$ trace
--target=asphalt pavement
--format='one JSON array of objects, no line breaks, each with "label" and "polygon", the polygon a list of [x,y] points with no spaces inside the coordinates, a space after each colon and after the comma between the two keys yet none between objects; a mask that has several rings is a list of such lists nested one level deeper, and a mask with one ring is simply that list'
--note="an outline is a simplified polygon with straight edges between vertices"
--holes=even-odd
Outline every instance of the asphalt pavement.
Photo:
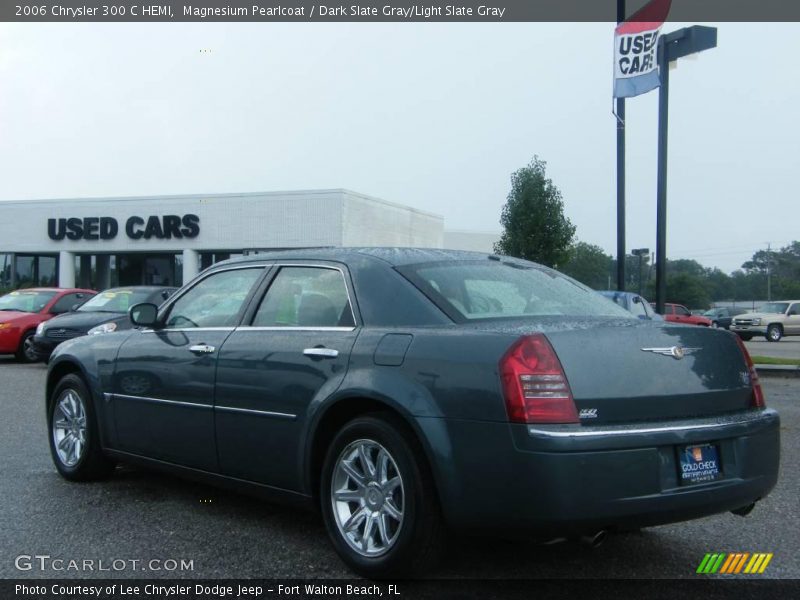
[{"label": "asphalt pavement", "polygon": [[744,343],[752,357],[753,356],[763,356],[779,358],[787,358],[800,359],[800,337],[789,337],[781,339],[779,342],[769,342],[762,338],[756,338]]},{"label": "asphalt pavement", "polygon": [[[45,369],[42,365],[20,365],[0,357],[0,410],[3,417],[3,434],[0,438],[0,578],[88,577],[205,578],[338,578],[353,577],[334,554],[318,515],[134,468],[121,466],[110,480],[98,483],[69,483],[58,476],[50,460],[43,404]],[[800,421],[800,379],[763,378],[768,404],[780,411],[782,418],[782,460],[780,481],[774,491],[746,518],[725,514],[686,523],[658,527],[632,533],[611,535],[606,543],[595,550],[573,542],[544,546],[527,542],[458,538],[451,543],[443,563],[431,573],[431,577],[453,579],[478,578],[504,579],[529,578],[696,578],[695,570],[706,552],[770,552],[775,554],[763,577],[800,579],[800,474],[798,432]],[[99,563],[124,567],[119,570],[98,572]],[[28,555],[49,555],[50,559],[18,559]],[[52,571],[53,559],[62,560],[62,570]],[[93,561],[93,571],[80,566],[87,560]],[[79,561],[78,568],[71,571],[69,561]],[[51,566],[40,570],[38,560]]]}]

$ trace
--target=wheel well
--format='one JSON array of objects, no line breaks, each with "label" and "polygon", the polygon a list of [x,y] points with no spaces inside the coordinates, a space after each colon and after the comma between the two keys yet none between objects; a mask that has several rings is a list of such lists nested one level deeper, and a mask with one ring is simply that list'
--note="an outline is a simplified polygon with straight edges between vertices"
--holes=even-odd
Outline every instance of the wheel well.
[{"label": "wheel well", "polygon": [[769,329],[771,327],[778,327],[783,333],[783,327],[781,323],[772,323],[768,325],[767,329]]},{"label": "wheel well", "polygon": [[[348,422],[359,416],[371,413],[386,413],[394,415],[407,425],[409,435],[413,435],[427,457],[418,435],[410,425],[404,415],[390,406],[380,401],[368,398],[347,398],[339,401],[325,413],[316,429],[312,444],[308,472],[311,492],[316,504],[319,497],[320,475],[326,452],[338,431]],[[427,467],[431,467],[429,460]]]},{"label": "wheel well", "polygon": [[82,377],[82,374],[79,367],[75,364],[71,362],[62,362],[53,367],[48,376],[46,388],[46,401],[49,403],[53,390],[59,381],[66,375],[74,373]]}]

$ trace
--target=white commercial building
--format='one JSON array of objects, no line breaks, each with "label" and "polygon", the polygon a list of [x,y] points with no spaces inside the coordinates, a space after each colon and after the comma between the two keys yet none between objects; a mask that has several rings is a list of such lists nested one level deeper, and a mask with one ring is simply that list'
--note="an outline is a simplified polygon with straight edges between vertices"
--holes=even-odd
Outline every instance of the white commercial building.
[{"label": "white commercial building", "polygon": [[101,289],[117,285],[180,285],[214,262],[233,256],[271,249],[319,246],[394,246],[443,247],[443,217],[345,190],[315,190],[290,192],[16,201],[0,202],[0,288],[39,285],[79,286]]}]

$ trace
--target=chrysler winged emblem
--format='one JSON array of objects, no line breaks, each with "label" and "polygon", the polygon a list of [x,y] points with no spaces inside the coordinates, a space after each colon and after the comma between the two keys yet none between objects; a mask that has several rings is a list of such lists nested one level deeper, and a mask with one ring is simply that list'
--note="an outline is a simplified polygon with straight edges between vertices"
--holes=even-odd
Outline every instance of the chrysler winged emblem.
[{"label": "chrysler winged emblem", "polygon": [[677,360],[681,360],[685,356],[694,353],[702,348],[696,347],[688,347],[675,346],[671,347],[663,347],[641,348],[642,351],[654,353],[666,356],[670,356]]}]

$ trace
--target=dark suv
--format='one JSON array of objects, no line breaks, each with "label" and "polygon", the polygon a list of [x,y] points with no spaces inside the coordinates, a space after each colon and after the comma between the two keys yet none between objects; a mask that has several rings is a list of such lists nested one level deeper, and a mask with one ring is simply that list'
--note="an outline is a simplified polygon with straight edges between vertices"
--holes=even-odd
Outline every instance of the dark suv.
[{"label": "dark suv", "polygon": [[703,315],[712,321],[711,327],[719,328],[730,329],[731,324],[733,317],[747,312],[746,309],[731,307],[717,307],[704,312]]}]

